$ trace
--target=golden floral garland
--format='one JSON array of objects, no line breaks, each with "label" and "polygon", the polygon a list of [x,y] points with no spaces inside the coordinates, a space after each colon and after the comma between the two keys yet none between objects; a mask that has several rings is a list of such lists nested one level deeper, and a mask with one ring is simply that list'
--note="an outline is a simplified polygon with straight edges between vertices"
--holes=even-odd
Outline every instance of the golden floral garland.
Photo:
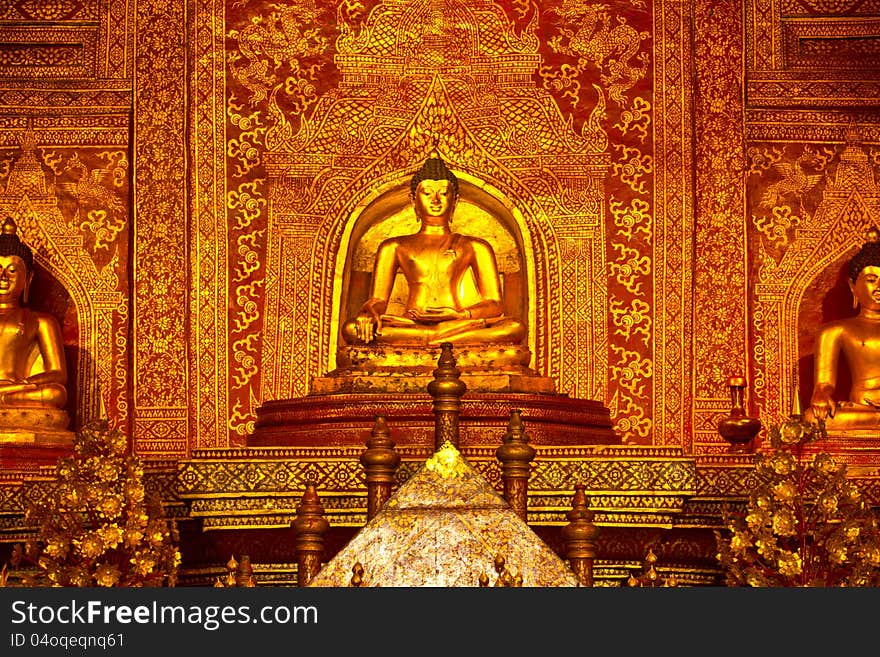
[{"label": "golden floral garland", "polygon": [[165,519],[160,499],[145,492],[142,463],[139,458],[129,452],[127,437],[118,430],[109,429],[106,422],[94,422],[76,434],[73,457],[59,459],[55,487],[41,502],[33,505],[26,512],[25,521],[39,528],[39,540],[14,548],[12,565],[33,564],[38,567],[21,581],[24,586],[122,586],[126,587],[174,585],[181,556],[175,544],[178,538],[174,522]]},{"label": "golden floral garland", "polygon": [[759,482],[750,495],[745,513],[730,515],[726,520],[726,532],[715,531],[719,551],[717,557],[726,574],[726,583],[730,586],[871,586],[880,584],[880,536],[877,518],[855,483],[847,478],[846,466],[837,462],[827,453],[805,454],[805,446],[810,442],[827,437],[823,424],[809,424],[796,415],[780,426],[772,425],[769,430],[772,451],[756,455],[755,467]]}]

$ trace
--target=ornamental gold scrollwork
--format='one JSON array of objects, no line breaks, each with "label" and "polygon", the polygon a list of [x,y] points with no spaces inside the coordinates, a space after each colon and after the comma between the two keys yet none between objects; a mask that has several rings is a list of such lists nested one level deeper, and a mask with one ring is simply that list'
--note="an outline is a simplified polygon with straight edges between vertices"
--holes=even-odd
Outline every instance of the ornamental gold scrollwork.
[{"label": "ornamental gold scrollwork", "polygon": [[[623,138],[613,146],[610,178],[619,183],[616,194],[606,201],[614,224],[607,226],[610,281],[606,292],[614,330],[609,341],[607,402],[618,434],[624,442],[644,442],[652,430],[652,421],[644,409],[650,407],[653,394],[650,382],[653,377],[652,340],[647,338],[653,329],[653,310],[651,306],[653,222],[649,198],[654,184],[653,145],[640,146],[632,142],[645,143],[651,123],[652,102],[638,93],[630,100],[626,96],[634,86],[648,75],[649,52],[640,51],[650,34],[630,26],[627,17],[610,15],[606,6],[574,1],[567,1],[544,11],[556,19],[546,47],[558,56],[575,60],[557,65],[542,65],[539,72],[544,87],[571,103],[573,112],[585,104],[586,80],[598,76],[602,86],[593,85],[603,106],[605,93],[616,105],[617,121],[613,124]],[[644,3],[632,3],[637,10],[646,10]]]},{"label": "ornamental gold scrollwork", "polygon": [[636,95],[633,100],[631,106],[621,110],[619,121],[613,125],[625,136],[632,131],[638,136],[640,142],[644,143],[648,137],[648,132],[651,122],[651,115],[653,108],[652,104],[646,99]]},{"label": "ornamental gold scrollwork", "polygon": [[[234,255],[233,268],[228,294],[232,303],[230,346],[230,431],[240,439],[252,431],[260,384],[259,353],[262,337],[265,276],[265,261],[268,189],[263,168],[263,153],[289,149],[309,131],[307,115],[319,98],[317,86],[324,63],[321,58],[329,45],[327,11],[309,1],[286,6],[270,5],[272,11],[251,16],[246,24],[228,30],[227,35],[237,46],[226,54],[233,92],[226,99],[226,113],[234,128],[227,137],[226,154],[234,164],[233,177],[245,180],[228,193],[227,210]],[[284,204],[285,193],[292,190],[288,180],[273,190],[276,206]],[[357,15],[358,3],[345,2],[339,8],[340,15]],[[311,192],[294,190],[294,201],[310,196]]]},{"label": "ornamental gold scrollwork", "polygon": [[613,173],[636,194],[647,194],[645,175],[653,173],[653,158],[649,155],[641,153],[638,148],[631,148],[621,144],[613,146],[619,159],[612,163]]},{"label": "ornamental gold scrollwork", "polygon": [[249,114],[239,113],[245,106],[236,104],[231,97],[228,102],[227,113],[231,124],[241,131],[237,136],[230,137],[227,143],[226,152],[227,156],[236,160],[232,177],[242,177],[246,175],[261,163],[261,146],[264,142],[267,129],[260,121],[260,111],[254,111]]},{"label": "ornamental gold scrollwork", "polygon": [[609,208],[613,218],[613,222],[619,236],[632,240],[639,236],[648,241],[653,237],[653,219],[648,202],[638,198],[633,198],[631,204],[625,208],[624,201],[618,201],[616,197],[612,195],[609,201]]},{"label": "ornamental gold scrollwork", "polygon": [[[616,17],[616,26],[611,24],[612,17],[605,9],[606,5],[593,5],[581,0],[566,0],[561,7],[551,7],[545,11],[559,15],[562,21],[561,33],[548,39],[548,44],[554,52],[576,57],[578,72],[589,63],[599,69],[602,83],[608,90],[609,97],[623,107],[628,104],[623,95],[645,76],[650,58],[647,52],[639,52],[642,42],[650,36],[646,31],[640,32],[627,23],[626,18]],[[631,62],[634,58],[639,62],[636,66]]]},{"label": "ornamental gold scrollwork", "polygon": [[[138,166],[133,167],[132,186],[133,205],[142,219],[132,235],[130,257],[139,274],[137,286],[132,286],[132,340],[127,347],[131,363],[136,364],[130,380],[136,451],[140,454],[176,455],[188,451],[190,389],[207,388],[190,367],[186,328],[192,308],[180,300],[189,298],[190,273],[199,269],[191,266],[187,245],[191,243],[188,223],[202,227],[202,220],[187,221],[188,173],[205,167],[205,162],[189,167],[181,127],[187,124],[186,105],[180,100],[188,96],[187,13],[184,0],[155,0],[130,5],[128,18],[116,21],[121,25],[137,24],[138,30],[129,30],[126,52],[130,49],[136,54],[127,64],[139,72],[131,78],[133,105],[131,149]],[[200,298],[201,289],[196,288],[194,298]],[[117,3],[110,3],[111,12]]]},{"label": "ornamental gold scrollwork", "polygon": [[652,336],[651,326],[652,322],[650,312],[650,305],[646,302],[634,297],[626,307],[625,302],[617,299],[611,299],[609,303],[612,323],[615,327],[615,334],[620,335],[629,340],[632,336],[637,335],[646,348],[648,347]]}]

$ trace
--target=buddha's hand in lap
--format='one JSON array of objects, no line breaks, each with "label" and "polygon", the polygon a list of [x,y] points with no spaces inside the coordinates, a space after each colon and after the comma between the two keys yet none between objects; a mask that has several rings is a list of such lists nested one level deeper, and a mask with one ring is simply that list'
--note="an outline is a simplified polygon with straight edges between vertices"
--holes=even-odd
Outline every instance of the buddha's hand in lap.
[{"label": "buddha's hand in lap", "polygon": [[422,310],[418,309],[408,309],[404,315],[408,318],[420,323],[434,324],[446,321],[469,318],[467,311],[462,311],[449,307],[428,307]]},{"label": "buddha's hand in lap", "polygon": [[28,381],[22,380],[18,381],[9,379],[0,379],[0,394],[25,390],[33,390],[38,388],[37,384],[26,382]]}]

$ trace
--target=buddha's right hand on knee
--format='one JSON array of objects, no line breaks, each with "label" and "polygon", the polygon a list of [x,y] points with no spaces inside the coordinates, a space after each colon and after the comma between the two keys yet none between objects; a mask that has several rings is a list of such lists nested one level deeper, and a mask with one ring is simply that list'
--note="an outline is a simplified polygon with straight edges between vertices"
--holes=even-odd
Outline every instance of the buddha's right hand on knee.
[{"label": "buddha's right hand on knee", "polygon": [[375,336],[381,332],[381,320],[378,314],[361,314],[356,317],[356,331],[358,339],[365,343],[371,342]]},{"label": "buddha's right hand on knee", "polygon": [[817,389],[812,396],[810,405],[814,416],[817,419],[825,420],[834,416],[836,409],[836,403],[832,397],[831,392],[823,389]]}]

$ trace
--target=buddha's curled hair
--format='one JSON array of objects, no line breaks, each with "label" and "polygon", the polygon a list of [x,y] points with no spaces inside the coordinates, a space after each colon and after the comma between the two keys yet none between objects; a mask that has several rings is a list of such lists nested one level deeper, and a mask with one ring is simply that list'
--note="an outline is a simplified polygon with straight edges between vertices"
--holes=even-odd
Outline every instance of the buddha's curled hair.
[{"label": "buddha's curled hair", "polygon": [[28,272],[33,271],[33,252],[26,244],[22,242],[17,234],[17,227],[14,220],[9,216],[2,224],[2,231],[0,231],[0,256],[19,256],[26,266]]},{"label": "buddha's curled hair", "polygon": [[873,227],[868,233],[868,239],[850,261],[849,266],[849,276],[852,282],[856,281],[860,273],[865,267],[872,266],[880,267],[880,231]]},{"label": "buddha's curled hair", "polygon": [[411,180],[410,191],[412,198],[415,198],[417,188],[420,182],[424,180],[448,180],[452,189],[453,195],[458,196],[458,180],[442,159],[436,156],[432,156],[427,159],[419,170],[415,172]]}]

